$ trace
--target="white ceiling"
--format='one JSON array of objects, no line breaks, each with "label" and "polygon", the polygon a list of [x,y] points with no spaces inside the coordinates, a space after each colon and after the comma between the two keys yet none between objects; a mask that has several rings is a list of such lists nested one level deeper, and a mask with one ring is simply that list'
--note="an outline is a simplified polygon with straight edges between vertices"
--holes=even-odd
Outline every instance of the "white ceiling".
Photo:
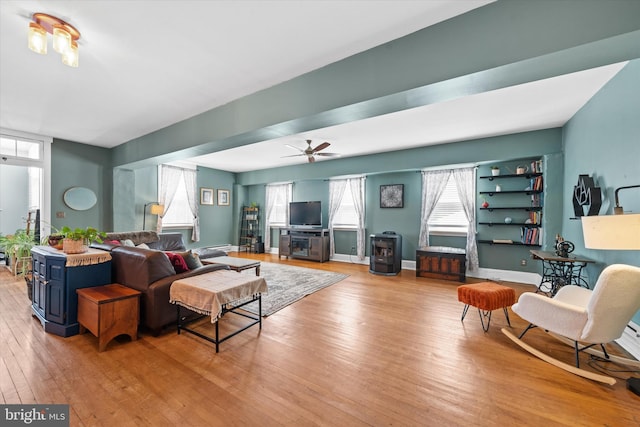
[{"label": "white ceiling", "polygon": [[[434,1],[377,0],[371,1],[196,1],[15,1],[1,0],[0,7],[0,127],[107,147],[115,146],[365,50],[492,2],[485,0]],[[561,126],[625,64],[619,64],[443,102],[410,110],[246,146],[191,159],[201,165],[236,172],[303,163],[307,157],[285,157],[297,153],[284,144],[305,148],[304,139],[313,139],[315,146],[326,140],[332,144],[327,150],[348,157],[480,137]],[[68,21],[81,32],[79,69],[64,66],[50,45],[46,57],[27,50],[26,31],[33,12],[50,13]]]}]

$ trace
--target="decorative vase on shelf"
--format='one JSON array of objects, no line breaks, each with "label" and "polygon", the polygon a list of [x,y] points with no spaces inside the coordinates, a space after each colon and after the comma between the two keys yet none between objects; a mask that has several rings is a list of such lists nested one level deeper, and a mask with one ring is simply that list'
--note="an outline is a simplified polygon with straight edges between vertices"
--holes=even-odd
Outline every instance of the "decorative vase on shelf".
[{"label": "decorative vase on shelf", "polygon": [[500,169],[496,167],[492,167],[491,170],[492,177],[493,176],[499,176],[500,174]]},{"label": "decorative vase on shelf", "polygon": [[482,204],[483,209],[484,208],[488,208],[489,207],[489,203],[485,200]]}]

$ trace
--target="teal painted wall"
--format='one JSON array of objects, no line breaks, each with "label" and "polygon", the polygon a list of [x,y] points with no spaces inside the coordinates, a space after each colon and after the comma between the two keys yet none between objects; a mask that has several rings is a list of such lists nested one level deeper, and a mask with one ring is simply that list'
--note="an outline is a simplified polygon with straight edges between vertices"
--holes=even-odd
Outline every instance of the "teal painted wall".
[{"label": "teal painted wall", "polygon": [[[229,172],[221,171],[203,167],[198,167],[197,177],[198,189],[198,194],[201,188],[214,188],[214,205],[199,205],[200,225],[200,242],[192,242],[191,237],[191,230],[189,230],[184,240],[187,244],[191,248],[225,244],[234,244],[237,240],[237,230],[234,225],[239,221],[239,213],[235,212],[236,197],[233,192],[235,179],[234,174]],[[231,194],[230,206],[218,206],[217,189],[229,190]]]},{"label": "teal painted wall", "polygon": [[[608,265],[618,263],[640,266],[640,251],[610,251],[585,249],[580,221],[569,219],[575,215],[570,203],[573,187],[577,182],[579,173],[592,176],[603,192],[603,205],[599,214],[612,214],[614,204],[614,190],[619,187],[640,184],[640,59],[631,62],[610,81],[566,124],[564,130],[565,176],[564,196],[566,201],[563,216],[563,237],[575,243],[577,253],[597,261],[597,265],[588,267],[589,283],[594,284],[601,270]],[[640,213],[640,189],[629,189],[619,192],[620,202],[626,212]],[[634,322],[640,325],[640,312],[634,318]]]},{"label": "teal painted wall", "polygon": [[[58,229],[64,226],[85,228],[91,226],[101,230],[110,230],[112,226],[112,170],[110,166],[111,150],[107,149],[58,139],[54,139],[52,146],[51,163],[51,199],[52,225]],[[97,195],[97,202],[95,206],[86,211],[76,211],[64,205],[63,196],[65,191],[73,187],[85,187],[90,189]],[[64,213],[64,218],[56,218],[56,212]]]},{"label": "teal painted wall", "polygon": [[[509,135],[402,151],[280,168],[238,174],[237,178],[239,182],[258,180],[267,182],[293,181],[293,201],[320,200],[323,205],[323,225],[327,228],[328,210],[329,178],[351,174],[363,174],[367,176],[365,187],[367,256],[369,252],[369,235],[392,230],[403,236],[403,260],[414,260],[419,236],[421,201],[421,178],[420,169],[428,167],[444,167],[463,163],[484,164],[499,162],[513,169],[520,163],[552,155],[561,155],[562,135],[561,128]],[[539,267],[535,262],[522,267],[519,260],[529,257],[529,248],[499,247],[480,247],[481,267],[533,272],[538,271]],[[379,208],[379,185],[404,184],[404,208]],[[356,244],[355,232],[341,231],[336,234],[336,253],[349,255]],[[430,244],[465,248],[466,243],[464,237],[434,236]],[[247,185],[247,192],[256,198],[264,194],[264,184]],[[559,217],[563,205],[556,203],[548,207],[548,216]],[[272,247],[278,247],[278,230],[272,230]],[[556,188],[561,188],[561,181],[549,184]],[[291,177],[306,177],[299,180]],[[392,170],[393,166],[402,170]],[[558,167],[561,173],[561,163]]]}]

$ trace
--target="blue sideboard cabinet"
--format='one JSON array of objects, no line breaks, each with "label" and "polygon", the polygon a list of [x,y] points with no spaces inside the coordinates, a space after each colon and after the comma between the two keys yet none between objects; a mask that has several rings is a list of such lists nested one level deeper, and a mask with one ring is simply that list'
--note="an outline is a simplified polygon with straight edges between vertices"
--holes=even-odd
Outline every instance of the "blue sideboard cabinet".
[{"label": "blue sideboard cabinet", "polygon": [[111,283],[111,260],[88,265],[74,266],[67,266],[67,257],[64,253],[45,246],[37,246],[32,249],[33,280],[32,313],[41,323],[46,332],[65,337],[79,334],[79,324],[77,318],[77,289],[104,285]]}]

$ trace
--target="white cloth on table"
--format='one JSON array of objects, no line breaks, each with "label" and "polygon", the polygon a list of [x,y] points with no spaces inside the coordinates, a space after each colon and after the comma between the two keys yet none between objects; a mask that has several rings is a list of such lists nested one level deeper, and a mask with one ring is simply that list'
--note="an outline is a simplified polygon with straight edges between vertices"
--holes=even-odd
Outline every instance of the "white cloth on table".
[{"label": "white cloth on table", "polygon": [[170,303],[177,304],[200,314],[211,315],[211,322],[214,323],[221,317],[224,306],[238,300],[266,292],[268,288],[265,278],[241,274],[237,272],[226,270],[219,270],[200,275],[188,277],[174,281],[170,289]]}]

